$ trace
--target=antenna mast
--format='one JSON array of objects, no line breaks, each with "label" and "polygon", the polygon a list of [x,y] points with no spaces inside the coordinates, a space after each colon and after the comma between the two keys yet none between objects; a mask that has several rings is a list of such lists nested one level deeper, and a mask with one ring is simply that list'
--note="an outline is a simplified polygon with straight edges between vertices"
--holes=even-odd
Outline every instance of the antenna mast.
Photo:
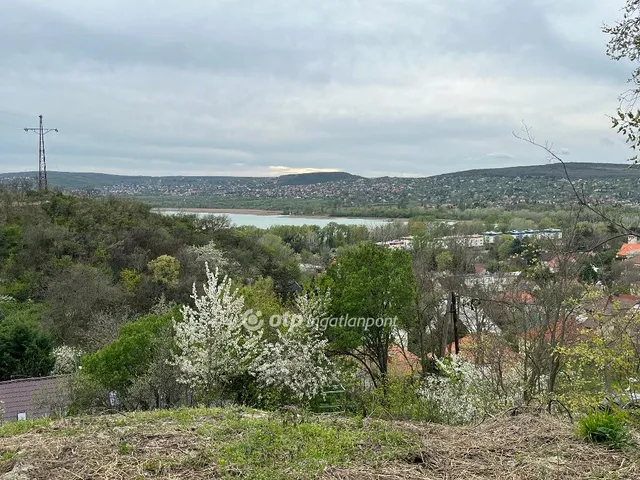
[{"label": "antenna mast", "polygon": [[48,189],[45,147],[45,141],[44,136],[48,133],[52,131],[58,132],[58,128],[48,129],[43,128],[43,117],[41,114],[39,117],[40,122],[38,128],[24,128],[25,132],[33,131],[39,133],[39,151],[38,174],[38,192],[46,192]]}]

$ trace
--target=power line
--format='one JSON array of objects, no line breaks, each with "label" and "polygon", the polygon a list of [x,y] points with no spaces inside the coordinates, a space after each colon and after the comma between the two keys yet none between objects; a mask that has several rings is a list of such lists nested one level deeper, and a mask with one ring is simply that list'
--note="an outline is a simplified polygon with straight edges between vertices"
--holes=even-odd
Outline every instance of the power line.
[{"label": "power line", "polygon": [[46,166],[45,143],[44,136],[52,131],[58,132],[58,128],[48,129],[43,128],[43,117],[41,114],[39,117],[40,122],[38,128],[24,128],[25,132],[33,131],[39,133],[39,157],[38,180],[38,189],[40,192],[49,190],[48,189]]}]

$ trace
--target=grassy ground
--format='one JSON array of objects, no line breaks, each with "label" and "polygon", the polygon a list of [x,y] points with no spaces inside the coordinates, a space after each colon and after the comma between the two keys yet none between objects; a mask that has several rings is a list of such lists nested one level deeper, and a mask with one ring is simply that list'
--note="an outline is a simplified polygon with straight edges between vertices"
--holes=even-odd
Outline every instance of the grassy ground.
[{"label": "grassy ground", "polygon": [[245,409],[184,409],[94,417],[83,417],[60,420],[11,423],[0,428],[0,480],[46,479],[239,478],[268,479],[288,478],[361,479],[575,479],[640,479],[639,457],[636,451],[616,452],[583,442],[574,436],[573,427],[547,417],[517,416],[486,422],[476,427],[457,427],[326,416],[306,418],[301,424],[283,424],[281,417]]}]

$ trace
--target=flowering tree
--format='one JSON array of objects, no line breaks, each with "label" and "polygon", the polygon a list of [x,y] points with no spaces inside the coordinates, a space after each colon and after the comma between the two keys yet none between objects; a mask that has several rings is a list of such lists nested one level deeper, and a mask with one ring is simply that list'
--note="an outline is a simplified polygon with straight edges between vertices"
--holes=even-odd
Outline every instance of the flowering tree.
[{"label": "flowering tree", "polygon": [[435,360],[441,376],[430,374],[425,377],[423,386],[419,391],[419,395],[434,405],[437,409],[439,419],[445,423],[454,424],[463,424],[480,420],[485,414],[504,410],[519,402],[523,387],[520,361],[513,363],[501,374],[501,388],[497,389],[495,383],[495,372],[491,372],[491,367],[474,364],[457,355]]},{"label": "flowering tree", "polygon": [[213,393],[227,382],[230,377],[241,373],[245,350],[242,339],[247,331],[243,328],[244,298],[231,288],[231,281],[226,275],[220,282],[217,269],[213,273],[206,263],[207,282],[204,286],[204,295],[199,296],[194,283],[192,298],[195,303],[195,309],[187,305],[182,307],[183,321],[174,321],[175,342],[178,352],[172,357],[172,362],[180,371],[179,381],[205,394],[205,398],[210,399]]},{"label": "flowering tree", "polygon": [[80,365],[80,361],[85,352],[80,348],[63,345],[55,348],[52,352],[55,361],[52,373],[54,375],[61,375],[74,373]]},{"label": "flowering tree", "polygon": [[325,317],[330,298],[328,294],[307,294],[296,297],[295,304],[298,314],[289,317],[288,325],[276,330],[275,342],[252,342],[257,354],[249,367],[249,372],[254,375],[260,385],[269,388],[275,388],[283,394],[288,394],[299,400],[307,400],[321,393],[323,387],[332,381],[334,368],[325,353],[327,341],[323,337],[319,327],[319,320]]},{"label": "flowering tree", "polygon": [[[292,398],[298,401],[307,400],[321,392],[323,387],[333,379],[333,368],[324,351],[326,343],[319,328],[319,320],[324,317],[329,299],[328,295],[305,295],[296,298],[295,305],[298,313],[284,315],[286,321],[267,336],[264,329],[245,328],[244,298],[231,288],[230,279],[225,276],[220,282],[217,271],[211,272],[207,266],[207,282],[204,288],[204,294],[200,296],[195,288],[192,297],[195,302],[195,308],[187,306],[182,307],[183,321],[174,321],[175,341],[178,352],[172,357],[172,362],[180,371],[179,381],[204,394],[204,398],[209,399],[239,378],[256,382],[261,391],[269,389],[277,391],[281,398]],[[241,388],[246,388],[247,384],[243,383]]]},{"label": "flowering tree", "polygon": [[190,246],[187,250],[193,254],[200,266],[201,264],[206,263],[216,268],[224,269],[229,265],[229,261],[225,257],[223,252],[216,246],[215,242],[212,241],[207,244],[202,246]]}]

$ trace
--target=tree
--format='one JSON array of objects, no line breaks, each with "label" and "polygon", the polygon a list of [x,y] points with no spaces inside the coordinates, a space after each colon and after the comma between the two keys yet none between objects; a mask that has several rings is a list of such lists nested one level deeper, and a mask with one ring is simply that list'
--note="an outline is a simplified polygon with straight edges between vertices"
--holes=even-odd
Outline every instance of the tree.
[{"label": "tree", "polygon": [[13,378],[34,377],[49,375],[55,363],[52,353],[53,343],[51,336],[41,329],[36,321],[25,316],[20,315],[15,318],[5,319],[0,324],[0,381],[5,381]]},{"label": "tree", "polygon": [[[617,22],[612,26],[604,26],[603,31],[611,36],[608,44],[607,53],[611,58],[617,61],[625,59],[635,62],[640,58],[640,0],[627,0],[622,20]],[[640,93],[640,67],[636,67],[628,80],[632,85],[630,89],[620,97],[621,103],[616,116],[612,118],[612,127],[625,136],[627,142],[635,152],[640,148],[640,110],[635,105]],[[638,156],[634,155],[631,160],[638,163]]]},{"label": "tree", "polygon": [[444,325],[450,320],[444,302],[447,293],[440,284],[441,275],[437,271],[438,267],[436,259],[439,246],[427,241],[413,241],[413,269],[415,277],[414,318],[409,322],[404,322],[403,328],[407,329],[409,348],[420,357],[423,375],[435,368],[434,359],[442,353],[442,346],[448,344],[448,336]]},{"label": "tree", "polygon": [[407,251],[389,249],[370,243],[365,244],[345,250],[329,268],[323,281],[332,293],[330,313],[336,318],[347,315],[352,318],[368,318],[378,320],[375,325],[367,327],[363,325],[332,328],[328,330],[329,338],[336,352],[354,357],[368,370],[375,384],[386,377],[388,353],[392,338],[392,318],[404,323],[412,314],[415,279],[412,271],[411,256]]},{"label": "tree", "polygon": [[266,254],[266,260],[262,266],[261,276],[268,276],[272,278],[274,282],[275,290],[283,296],[288,293],[292,283],[299,281],[301,275],[298,256],[291,247],[284,243],[281,238],[273,234],[266,234],[259,239],[258,244]]},{"label": "tree", "polygon": [[175,343],[177,350],[172,359],[172,363],[180,370],[178,381],[191,387],[208,403],[223,391],[233,377],[241,374],[243,369],[244,354],[242,341],[247,331],[244,327],[244,298],[232,287],[230,278],[226,276],[219,280],[218,271],[211,271],[207,264],[206,269],[207,281],[204,286],[204,295],[199,295],[194,283],[192,298],[196,304],[194,308],[188,305],[182,307],[182,320],[174,320]]},{"label": "tree", "polygon": [[127,291],[131,292],[135,292],[140,284],[142,280],[142,274],[137,273],[134,269],[125,269],[120,272],[120,279],[122,284]]},{"label": "tree", "polygon": [[177,259],[169,255],[162,255],[149,262],[147,266],[154,281],[166,285],[175,285],[178,281],[180,270],[180,264]]},{"label": "tree", "polygon": [[175,369],[168,364],[173,343],[171,333],[172,319],[181,316],[177,310],[163,315],[147,315],[125,325],[121,329],[117,339],[84,359],[82,373],[98,383],[105,391],[116,392],[119,401],[129,408],[157,408],[173,405],[177,401],[176,374]]},{"label": "tree", "polygon": [[605,398],[623,398],[630,393],[625,391],[627,387],[632,387],[632,391],[637,391],[637,375],[640,368],[640,317],[634,303],[624,302],[612,295],[605,289],[597,287],[590,287],[585,303],[582,314],[590,319],[591,327],[588,332],[578,336],[574,342],[558,350],[566,365],[566,374],[559,381],[559,389],[563,397],[572,407],[587,410],[600,403]]},{"label": "tree", "polygon": [[191,246],[187,248],[188,252],[192,253],[195,257],[196,262],[202,267],[206,264],[210,265],[210,268],[216,268],[223,269],[227,267],[229,262],[225,257],[222,251],[216,246],[215,242],[211,241],[204,246]]},{"label": "tree", "polygon": [[503,235],[500,240],[500,243],[497,249],[497,253],[498,259],[503,261],[509,259],[513,255],[514,245],[516,239],[514,237],[507,235]]},{"label": "tree", "polygon": [[319,321],[327,315],[327,306],[330,301],[329,295],[308,294],[295,297],[294,303],[298,314],[291,317],[290,325],[276,330],[276,341],[253,343],[260,346],[258,355],[254,357],[248,370],[264,388],[277,388],[280,401],[291,398],[300,401],[307,401],[321,393],[322,389],[334,379],[334,367],[325,352],[328,341],[323,337]]},{"label": "tree", "polygon": [[[177,351],[171,362],[180,370],[179,381],[195,389],[203,400],[208,402],[235,392],[236,399],[247,403],[274,392],[278,401],[306,401],[319,393],[332,377],[333,367],[325,354],[326,340],[322,338],[319,321],[326,310],[327,296],[309,295],[294,298],[297,313],[280,316],[280,320],[290,319],[268,328],[258,311],[244,311],[245,300],[238,290],[232,290],[230,278],[226,277],[219,281],[218,272],[212,272],[207,268],[207,280],[203,295],[199,296],[194,286],[195,309],[187,305],[182,308],[183,320],[174,322],[175,340]],[[262,280],[260,287],[249,290],[253,301],[259,296],[272,304],[264,306],[273,311],[280,308],[274,302],[272,284]],[[255,387],[259,390],[255,396],[249,394]]]},{"label": "tree", "polygon": [[53,331],[61,342],[73,346],[81,345],[87,342],[87,338],[91,335],[90,327],[92,320],[101,313],[110,313],[120,310],[125,302],[126,294],[119,285],[114,285],[106,274],[95,268],[79,265],[74,265],[50,280],[45,298],[51,308],[47,318],[51,322]]},{"label": "tree", "polygon": [[66,375],[75,373],[80,365],[81,360],[85,353],[82,349],[62,345],[53,349],[52,354],[55,362],[52,371],[52,375]]},{"label": "tree", "polygon": [[442,272],[450,271],[453,265],[453,256],[450,252],[445,250],[440,252],[436,256],[436,262],[438,270]]},{"label": "tree", "polygon": [[273,315],[281,315],[284,311],[280,299],[275,290],[273,280],[269,277],[260,277],[253,283],[242,288],[241,293],[245,300],[245,304],[246,308],[261,313],[261,318],[267,320]]}]

